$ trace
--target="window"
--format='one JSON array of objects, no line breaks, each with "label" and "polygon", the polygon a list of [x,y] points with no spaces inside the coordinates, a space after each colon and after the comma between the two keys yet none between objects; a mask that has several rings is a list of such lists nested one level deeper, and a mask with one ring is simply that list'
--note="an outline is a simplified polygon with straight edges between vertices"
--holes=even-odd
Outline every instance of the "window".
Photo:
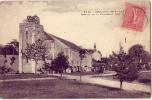
[{"label": "window", "polygon": [[28,39],[28,31],[26,31],[26,39]]}]

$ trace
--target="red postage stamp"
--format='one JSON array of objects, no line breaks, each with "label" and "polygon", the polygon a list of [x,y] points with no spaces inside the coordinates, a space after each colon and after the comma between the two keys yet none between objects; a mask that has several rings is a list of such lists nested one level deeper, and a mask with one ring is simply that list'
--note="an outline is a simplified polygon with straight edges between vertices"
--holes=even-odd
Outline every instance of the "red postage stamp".
[{"label": "red postage stamp", "polygon": [[136,31],[142,31],[143,26],[146,12],[146,7],[143,6],[143,7],[129,3],[126,3],[126,8],[124,13],[122,27],[132,29]]}]

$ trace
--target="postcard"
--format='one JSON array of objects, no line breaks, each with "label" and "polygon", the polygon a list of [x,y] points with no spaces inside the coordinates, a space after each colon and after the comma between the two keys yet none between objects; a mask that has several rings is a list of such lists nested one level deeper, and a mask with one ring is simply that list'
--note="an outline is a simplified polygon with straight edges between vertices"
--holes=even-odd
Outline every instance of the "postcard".
[{"label": "postcard", "polygon": [[28,0],[30,1],[23,0],[19,1],[0,1],[0,35],[0,98],[3,99],[85,99],[116,99],[128,99],[143,98],[150,99],[151,95],[151,38],[151,18],[150,14],[151,2],[148,0],[116,0],[118,1],[110,0],[47,0]]}]

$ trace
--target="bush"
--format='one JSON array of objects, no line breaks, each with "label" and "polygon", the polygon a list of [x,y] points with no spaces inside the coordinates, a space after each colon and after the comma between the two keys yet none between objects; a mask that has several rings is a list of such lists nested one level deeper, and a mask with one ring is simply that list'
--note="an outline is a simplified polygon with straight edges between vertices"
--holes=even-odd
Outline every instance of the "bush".
[{"label": "bush", "polygon": [[10,68],[5,66],[5,65],[1,65],[3,66],[0,66],[0,73],[1,75],[11,72],[12,72],[14,71]]},{"label": "bush", "polygon": [[148,72],[143,72],[139,73],[138,81],[142,83],[150,83],[151,81],[151,72],[150,71]]},{"label": "bush", "polygon": [[104,68],[102,67],[99,68],[99,73],[103,73],[104,72]]},{"label": "bush", "polygon": [[149,79],[139,79],[138,81],[142,83],[151,83],[151,80]]}]

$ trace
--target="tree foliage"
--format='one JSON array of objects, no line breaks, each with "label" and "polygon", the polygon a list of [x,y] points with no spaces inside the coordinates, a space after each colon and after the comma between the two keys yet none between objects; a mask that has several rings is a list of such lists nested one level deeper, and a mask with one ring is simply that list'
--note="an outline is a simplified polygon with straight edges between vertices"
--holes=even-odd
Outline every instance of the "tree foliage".
[{"label": "tree foliage", "polygon": [[120,44],[120,50],[118,54],[114,52],[113,51],[113,55],[111,57],[112,61],[111,59],[112,63],[112,64],[114,71],[116,71],[117,74],[115,75],[120,81],[120,88],[122,88],[122,84],[124,80],[125,81],[128,77],[128,74],[130,70],[129,71],[130,67],[129,66],[130,62],[130,58],[124,51],[122,46]]},{"label": "tree foliage", "polygon": [[43,74],[45,73],[49,73],[49,75],[51,71],[53,71],[52,68],[52,67],[50,63],[47,63],[45,62],[42,67],[38,69],[39,72]]},{"label": "tree foliage", "polygon": [[13,39],[13,40],[5,45],[0,47],[0,53],[5,56],[8,55],[18,55],[19,47],[19,42],[17,40]]},{"label": "tree foliage", "polygon": [[124,52],[123,48],[124,47],[120,46],[120,50],[119,53],[112,52],[114,53],[109,57],[114,71],[116,71],[117,74],[115,75],[118,79],[119,77],[120,83],[120,88],[122,88],[122,82],[125,81],[132,81],[138,78],[138,74],[139,70],[143,65],[144,64],[148,64],[150,60],[149,60],[150,58],[148,52],[144,50],[143,46],[141,45],[135,45],[133,46],[128,50],[128,54]]},{"label": "tree foliage", "polygon": [[55,59],[51,62],[51,68],[57,72],[61,73],[61,77],[63,72],[63,71],[67,69],[69,67],[69,63],[67,55],[66,57],[62,51],[61,53],[59,53]]},{"label": "tree foliage", "polygon": [[101,61],[97,61],[93,59],[92,63],[94,64],[92,65],[93,67],[92,71],[98,73],[103,73],[104,71],[104,69],[105,63]]},{"label": "tree foliage", "polygon": [[131,57],[133,62],[137,64],[137,67],[139,70],[142,69],[143,65],[144,67],[145,65],[148,70],[150,67],[150,58],[151,60],[150,55],[147,51],[145,51],[143,46],[139,44],[137,44],[133,46],[128,50],[128,55]]},{"label": "tree foliage", "polygon": [[44,60],[45,55],[46,51],[46,47],[43,42],[42,40],[38,39],[36,42],[31,44],[27,44],[27,48],[24,50],[23,51],[23,55],[30,59],[32,59],[36,61],[40,60]]},{"label": "tree foliage", "polygon": [[9,43],[8,44],[13,46],[16,50],[17,51],[19,51],[19,42],[15,39],[14,39]]},{"label": "tree foliage", "polygon": [[80,63],[80,67],[79,65],[78,70],[80,73],[80,82],[81,80],[81,75],[82,63],[83,59],[86,57],[86,53],[85,49],[80,49],[79,51]]},{"label": "tree foliage", "polygon": [[1,65],[3,66],[0,66],[0,74],[3,75],[11,71],[12,71],[12,69],[8,67],[5,66],[5,65]]},{"label": "tree foliage", "polygon": [[33,59],[35,62],[35,73],[36,73],[38,61],[41,60],[45,61],[45,55],[47,50],[45,45],[43,41],[44,40],[38,39],[38,40],[34,42],[36,43],[28,44],[27,43],[27,48],[24,50],[22,50],[23,57],[24,56],[27,60],[28,63],[28,59]]},{"label": "tree foliage", "polygon": [[80,49],[79,52],[80,59],[83,60],[85,58],[86,54],[86,53],[85,49]]}]

